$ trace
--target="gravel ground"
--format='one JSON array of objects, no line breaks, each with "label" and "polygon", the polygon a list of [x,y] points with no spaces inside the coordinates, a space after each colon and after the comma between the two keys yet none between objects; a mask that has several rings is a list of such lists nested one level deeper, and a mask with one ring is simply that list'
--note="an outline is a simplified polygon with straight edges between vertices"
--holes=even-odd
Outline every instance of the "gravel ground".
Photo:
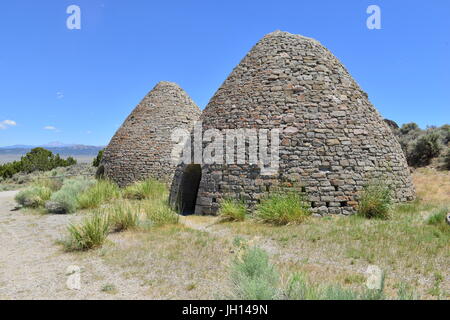
[{"label": "gravel ground", "polygon": [[[133,299],[152,298],[146,296],[138,282],[131,279],[124,280],[113,270],[104,264],[102,259],[96,253],[64,253],[60,245],[54,243],[64,234],[66,226],[69,222],[79,220],[82,215],[43,215],[21,211],[14,211],[15,206],[14,197],[17,191],[0,192],[0,299]],[[81,286],[79,290],[70,290],[66,284],[67,278],[66,269],[72,265],[80,267]],[[112,285],[119,290],[113,296],[101,290],[106,285]]]}]

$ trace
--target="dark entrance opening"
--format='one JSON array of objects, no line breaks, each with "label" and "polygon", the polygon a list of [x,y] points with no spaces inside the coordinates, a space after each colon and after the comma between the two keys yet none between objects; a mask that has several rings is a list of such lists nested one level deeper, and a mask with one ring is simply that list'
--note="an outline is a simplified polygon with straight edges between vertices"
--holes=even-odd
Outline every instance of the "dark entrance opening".
[{"label": "dark entrance opening", "polygon": [[195,209],[198,191],[201,178],[201,166],[198,164],[192,164],[185,167],[179,188],[178,209],[181,215],[191,215],[195,213]]}]

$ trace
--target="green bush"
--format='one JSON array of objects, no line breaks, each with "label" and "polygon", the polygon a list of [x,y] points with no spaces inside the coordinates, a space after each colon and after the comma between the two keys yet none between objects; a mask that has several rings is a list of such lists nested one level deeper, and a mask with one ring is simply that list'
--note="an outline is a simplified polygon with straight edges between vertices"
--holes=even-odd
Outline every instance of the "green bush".
[{"label": "green bush", "polygon": [[45,202],[49,200],[52,194],[52,190],[44,186],[32,186],[18,193],[15,198],[16,202],[25,207],[37,208],[45,206]]},{"label": "green bush", "polygon": [[83,192],[78,196],[78,203],[80,209],[89,209],[98,208],[102,204],[113,199],[117,199],[120,195],[120,191],[118,186],[114,183],[107,180],[98,180],[95,184]]},{"label": "green bush", "polygon": [[97,158],[94,158],[92,165],[95,167],[99,167],[100,164],[103,157],[104,149],[103,149],[99,151],[96,157]]},{"label": "green bush", "polygon": [[110,226],[110,222],[107,215],[104,215],[99,213],[95,213],[84,219],[80,224],[76,225],[70,224],[67,229],[69,235],[68,239],[64,243],[66,250],[71,251],[82,250],[86,250],[97,247],[101,246],[104,242],[109,232]]},{"label": "green bush", "polygon": [[269,261],[267,253],[261,249],[255,247],[247,249],[233,261],[231,271],[232,295],[233,299],[252,300],[271,300],[276,298],[278,294],[278,287],[279,275],[275,268]]},{"label": "green bush", "polygon": [[380,180],[374,180],[365,186],[362,192],[361,191],[358,207],[358,214],[367,218],[373,218],[388,219],[393,202],[392,194],[392,190],[387,184]]},{"label": "green bush", "polygon": [[428,134],[421,136],[415,143],[410,153],[408,154],[407,159],[409,164],[416,167],[425,166],[429,165],[432,159],[439,156],[440,152],[442,148],[440,134],[433,132]]},{"label": "green bush", "polygon": [[256,209],[256,217],[264,222],[280,225],[284,225],[292,223],[302,223],[311,215],[310,204],[305,199],[304,195],[300,193],[289,192],[285,194],[272,194],[267,198],[262,200]]},{"label": "green bush", "polygon": [[30,173],[36,171],[48,171],[58,167],[62,167],[69,166],[76,164],[76,160],[69,156],[67,159],[62,159],[58,154],[54,155],[51,151],[39,147],[33,149],[24,156],[22,157],[20,161],[16,161],[2,165],[0,165],[0,176],[4,178],[11,178],[15,174],[21,172]]},{"label": "green bush", "polygon": [[58,203],[64,208],[67,213],[73,213],[79,208],[78,197],[82,193],[95,183],[95,180],[89,179],[84,179],[71,179],[65,180],[63,185],[60,190],[56,192],[52,195],[50,200]]},{"label": "green bush", "polygon": [[139,211],[128,202],[118,202],[110,208],[108,208],[109,216],[111,227],[114,232],[120,232],[128,229],[137,227],[139,223]]},{"label": "green bush", "polygon": [[449,148],[445,156],[444,161],[445,168],[448,170],[450,170],[450,148]]},{"label": "green bush", "polygon": [[219,210],[219,214],[222,219],[226,221],[241,221],[245,220],[247,212],[245,205],[242,201],[238,201],[233,199],[225,199],[221,201]]},{"label": "green bush", "polygon": [[148,199],[159,199],[167,196],[168,191],[166,185],[163,183],[153,179],[148,179],[143,181],[135,183],[127,187],[123,191],[123,197],[129,199],[139,200]]}]

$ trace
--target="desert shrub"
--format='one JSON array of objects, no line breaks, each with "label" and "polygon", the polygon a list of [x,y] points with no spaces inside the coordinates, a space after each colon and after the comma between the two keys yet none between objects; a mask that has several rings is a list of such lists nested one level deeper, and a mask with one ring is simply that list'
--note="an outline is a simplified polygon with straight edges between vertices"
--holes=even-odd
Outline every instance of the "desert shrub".
[{"label": "desert shrub", "polygon": [[103,149],[99,151],[96,157],[97,158],[94,158],[92,165],[95,167],[99,167],[100,164],[103,157],[104,149]]},{"label": "desert shrub", "polygon": [[119,197],[120,193],[119,187],[114,183],[110,181],[106,180],[98,180],[96,183],[87,189],[78,196],[78,204],[80,209],[91,209],[99,207],[102,204],[106,202]]},{"label": "desert shrub", "polygon": [[266,252],[260,248],[252,247],[244,250],[233,262],[231,268],[231,273],[232,295],[233,299],[252,300],[268,300],[275,299],[278,294],[278,287],[279,276],[274,266],[269,262],[269,258]]},{"label": "desert shrub", "polygon": [[284,225],[292,223],[300,223],[306,220],[311,215],[310,206],[302,193],[289,192],[285,194],[273,194],[265,199],[263,199],[256,209],[256,217],[264,222],[280,225]]},{"label": "desert shrub", "polygon": [[447,170],[450,170],[450,147],[445,155],[444,160],[444,165]]},{"label": "desert shrub", "polygon": [[170,224],[177,224],[179,220],[178,214],[171,208],[166,200],[162,199],[150,199],[141,203],[141,208],[146,217],[148,221],[151,225],[158,226]]},{"label": "desert shrub", "polygon": [[25,207],[29,207],[34,208],[43,207],[46,201],[50,199],[52,194],[52,190],[46,187],[42,186],[32,186],[18,193],[15,198],[16,202]]},{"label": "desert shrub", "polygon": [[242,201],[238,201],[234,199],[225,199],[221,201],[219,210],[219,214],[222,219],[226,221],[241,221],[245,220],[247,211],[245,205]]},{"label": "desert shrub", "polygon": [[110,222],[111,227],[114,232],[118,232],[126,230],[132,228],[137,227],[139,223],[139,209],[136,208],[129,203],[124,201],[115,204],[110,208],[107,209],[108,211]]},{"label": "desert shrub", "polygon": [[380,180],[374,180],[367,184],[364,188],[360,195],[358,207],[358,214],[367,218],[373,218],[388,219],[389,217],[390,210],[393,204],[392,191],[389,185],[384,182]]},{"label": "desert shrub", "polygon": [[146,199],[157,199],[165,197],[167,194],[167,188],[165,184],[156,180],[152,179],[148,179],[143,181],[135,183],[127,187],[123,191],[123,197],[129,199],[141,200]]},{"label": "desert shrub", "polygon": [[76,164],[76,160],[69,156],[67,159],[62,159],[58,154],[54,155],[51,151],[39,147],[33,149],[24,156],[22,157],[20,161],[16,161],[2,165],[0,165],[0,176],[7,178],[11,178],[15,174],[20,172],[29,173],[36,171],[48,171],[58,167],[62,167],[69,166]]},{"label": "desert shrub", "polygon": [[108,216],[100,213],[96,213],[89,216],[83,220],[80,224],[76,225],[70,224],[67,229],[69,236],[64,242],[64,245],[67,251],[86,250],[101,246],[104,242],[109,232],[110,226],[110,222]]},{"label": "desert shrub", "polygon": [[411,151],[407,156],[408,163],[413,166],[419,167],[420,166],[426,166],[430,164],[432,159],[439,156],[440,152],[442,148],[440,135],[434,132],[430,133],[422,136],[415,142]]},{"label": "desert shrub", "polygon": [[91,179],[82,179],[71,179],[65,180],[63,185],[60,190],[56,192],[51,196],[50,200],[58,203],[64,208],[67,213],[72,213],[78,209],[78,196],[82,193],[95,183],[95,181]]},{"label": "desert shrub", "polygon": [[53,192],[59,191],[63,184],[63,181],[60,179],[43,178],[37,177],[39,178],[35,178],[32,182],[32,185],[40,187],[44,187],[48,188]]}]

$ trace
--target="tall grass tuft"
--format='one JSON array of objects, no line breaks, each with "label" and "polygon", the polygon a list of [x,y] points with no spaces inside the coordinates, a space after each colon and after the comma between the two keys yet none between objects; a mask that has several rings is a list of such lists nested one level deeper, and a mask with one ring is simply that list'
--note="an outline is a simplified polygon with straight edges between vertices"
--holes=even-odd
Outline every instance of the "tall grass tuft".
[{"label": "tall grass tuft", "polygon": [[118,186],[114,183],[110,181],[106,180],[98,180],[95,184],[86,190],[78,196],[78,203],[80,209],[89,209],[98,208],[102,204],[113,199],[117,199],[120,195],[120,191]]},{"label": "tall grass tuft", "polygon": [[44,207],[46,201],[50,199],[52,195],[52,190],[47,187],[43,186],[32,186],[18,193],[15,198],[16,202],[25,207],[34,208]]},{"label": "tall grass tuft", "polygon": [[78,200],[78,196],[86,190],[96,182],[91,179],[85,179],[81,178],[79,179],[73,179],[65,180],[63,185],[60,190],[53,194],[50,200],[57,202],[64,208],[67,213],[71,213],[77,210],[79,205]]},{"label": "tall grass tuft", "polygon": [[238,201],[234,199],[225,199],[221,201],[219,210],[219,214],[223,221],[241,221],[245,220],[247,211],[245,205],[242,201]]},{"label": "tall grass tuft", "polygon": [[378,180],[380,181],[372,181],[366,185],[360,195],[360,198],[358,206],[358,214],[367,218],[390,219],[390,211],[393,203],[392,192],[391,188],[384,181]]},{"label": "tall grass tuft", "polygon": [[168,193],[167,188],[165,184],[159,181],[152,179],[148,179],[143,181],[135,183],[127,187],[123,191],[123,197],[127,199],[139,200],[148,199],[159,199],[163,197]]},{"label": "tall grass tuft", "polygon": [[141,203],[141,207],[148,221],[151,225],[155,226],[159,226],[171,224],[177,224],[179,221],[179,217],[177,213],[172,209],[170,207],[165,199],[151,199],[145,201]]},{"label": "tall grass tuft", "polygon": [[108,216],[100,213],[95,213],[84,219],[80,224],[76,225],[69,225],[67,230],[68,230],[69,235],[68,239],[63,243],[67,251],[87,250],[101,246],[104,242],[109,232],[110,226],[110,222]]},{"label": "tall grass tuft", "polygon": [[256,217],[261,220],[261,221],[278,225],[283,225],[295,223],[302,223],[311,215],[310,206],[302,193],[289,192],[285,194],[272,194],[267,198],[262,200],[256,209]]},{"label": "tall grass tuft", "polygon": [[231,269],[232,294],[234,299],[251,300],[271,300],[276,298],[278,294],[278,290],[277,287],[279,279],[279,275],[274,266],[270,264],[268,256],[266,252],[259,248],[254,247],[247,249],[239,256],[234,260]]},{"label": "tall grass tuft", "polygon": [[111,227],[114,232],[120,232],[128,229],[137,227],[139,223],[139,209],[127,202],[123,201],[122,202],[118,202],[114,204],[111,208],[108,208],[110,223]]},{"label": "tall grass tuft", "polygon": [[448,208],[443,207],[434,211],[433,212],[428,218],[426,222],[429,225],[435,226],[436,227],[443,232],[447,232],[450,230],[450,226],[446,223],[446,218],[448,211],[449,213]]}]

